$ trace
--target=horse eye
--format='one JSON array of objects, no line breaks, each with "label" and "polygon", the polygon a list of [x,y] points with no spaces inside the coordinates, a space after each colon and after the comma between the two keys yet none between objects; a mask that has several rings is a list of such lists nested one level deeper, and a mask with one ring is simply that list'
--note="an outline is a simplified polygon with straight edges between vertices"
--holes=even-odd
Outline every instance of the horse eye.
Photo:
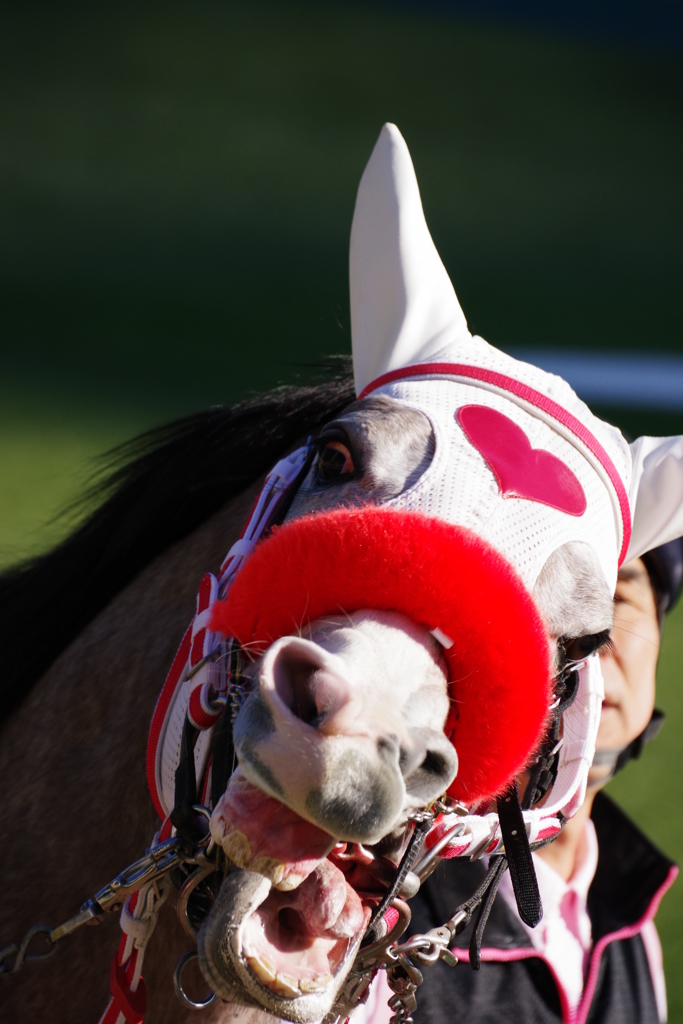
[{"label": "horse eye", "polygon": [[338,481],[353,475],[355,468],[351,454],[347,446],[339,441],[328,441],[321,447],[318,457],[318,479],[324,482]]},{"label": "horse eye", "polygon": [[585,635],[565,642],[565,653],[569,661],[580,661],[591,655],[596,651],[610,643],[610,631],[606,630],[596,634]]}]

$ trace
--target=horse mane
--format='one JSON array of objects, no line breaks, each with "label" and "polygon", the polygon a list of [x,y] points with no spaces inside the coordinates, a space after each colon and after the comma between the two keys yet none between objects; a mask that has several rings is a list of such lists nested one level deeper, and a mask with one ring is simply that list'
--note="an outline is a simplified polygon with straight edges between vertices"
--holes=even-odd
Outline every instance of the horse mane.
[{"label": "horse mane", "polygon": [[145,566],[171,545],[188,536],[222,506],[265,473],[297,441],[314,432],[355,398],[353,380],[345,366],[343,373],[321,383],[307,386],[283,386],[231,407],[216,407],[150,430],[105,454],[99,479],[71,509],[97,506],[73,532],[52,550],[0,574],[0,648],[3,653],[3,669],[0,678],[0,722],[9,717],[56,658],[87,625]]}]

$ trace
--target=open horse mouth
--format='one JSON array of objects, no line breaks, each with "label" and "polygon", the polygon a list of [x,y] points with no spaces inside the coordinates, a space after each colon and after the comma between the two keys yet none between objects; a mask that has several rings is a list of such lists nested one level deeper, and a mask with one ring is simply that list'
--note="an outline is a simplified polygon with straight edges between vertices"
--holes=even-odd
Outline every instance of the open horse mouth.
[{"label": "open horse mouth", "polygon": [[211,834],[232,863],[213,907],[200,932],[198,943],[201,969],[212,987],[223,999],[257,1004],[279,1016],[298,1021],[316,1021],[330,1009],[353,961],[373,911],[394,877],[401,848],[382,855],[354,843],[336,842],[334,838],[250,784],[236,772],[211,821]]},{"label": "open horse mouth", "polygon": [[[261,657],[257,683],[234,720],[233,739],[239,765],[211,816],[211,835],[232,865],[198,936],[199,965],[215,992],[227,1001],[260,1006],[279,1017],[303,1022],[319,1020],[329,1012],[351,966],[373,911],[394,881],[402,849],[389,851],[391,835],[406,840],[408,816],[446,793],[469,806],[502,791],[539,742],[550,701],[550,653],[544,622],[520,580],[498,554],[467,531],[417,514],[368,507],[304,517],[282,527],[257,546],[222,602],[215,603],[209,626]],[[292,637],[292,624],[324,622],[327,626],[307,640]],[[424,693],[408,691],[405,679],[424,683]],[[443,641],[435,657],[435,624]],[[329,619],[339,608],[346,609],[343,621]],[[524,650],[523,668],[514,658]]]},{"label": "open horse mouth", "polygon": [[245,919],[241,935],[241,951],[248,967],[261,982],[280,995],[290,997],[325,990],[343,963],[352,945],[366,927],[371,910],[347,882],[343,872],[327,857],[297,888],[283,893],[272,888],[263,903]]}]

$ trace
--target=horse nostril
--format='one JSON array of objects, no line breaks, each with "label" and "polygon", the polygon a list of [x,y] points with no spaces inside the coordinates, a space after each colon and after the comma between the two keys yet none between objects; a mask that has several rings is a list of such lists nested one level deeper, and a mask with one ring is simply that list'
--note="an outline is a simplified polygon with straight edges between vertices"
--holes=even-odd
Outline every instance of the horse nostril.
[{"label": "horse nostril", "polygon": [[458,761],[456,751],[449,741],[431,729],[410,729],[412,756],[401,766],[407,793],[412,797],[427,800],[434,798],[447,789],[457,774]]},{"label": "horse nostril", "polygon": [[272,688],[291,713],[307,725],[317,728],[327,721],[332,722],[335,713],[342,709],[350,700],[350,687],[325,652],[308,641],[291,638],[280,644],[271,657],[266,657],[261,673],[260,681],[262,690]]},{"label": "horse nostril", "polygon": [[319,667],[308,662],[295,658],[284,657],[280,660],[274,675],[275,689],[283,702],[295,716],[307,724],[315,725],[320,717],[314,694],[313,678]]},{"label": "horse nostril", "polygon": [[420,770],[426,773],[438,776],[443,776],[449,771],[449,765],[445,757],[438,751],[429,750],[421,764]]}]

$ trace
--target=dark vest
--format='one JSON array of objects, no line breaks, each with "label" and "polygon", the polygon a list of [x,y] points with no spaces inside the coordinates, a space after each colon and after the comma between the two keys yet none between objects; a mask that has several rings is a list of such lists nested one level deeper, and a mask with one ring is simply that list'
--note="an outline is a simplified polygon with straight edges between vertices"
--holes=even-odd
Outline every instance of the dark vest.
[{"label": "dark vest", "polygon": [[[453,950],[461,961],[453,968],[439,962],[424,970],[425,982],[417,992],[418,1010],[413,1014],[416,1024],[553,1024],[563,1021],[582,1024],[659,1024],[653,984],[640,931],[646,917],[675,878],[676,866],[649,841],[608,797],[598,793],[591,814],[597,835],[599,851],[597,870],[588,895],[587,908],[592,924],[593,949],[582,1001],[572,1017],[549,966],[534,949],[520,921],[500,896],[496,898],[483,936],[481,969],[475,973],[463,959],[467,955],[471,926],[456,938]],[[443,923],[473,892],[485,874],[481,863],[457,858],[442,863],[410,903],[413,915],[410,933],[424,932]]]}]

